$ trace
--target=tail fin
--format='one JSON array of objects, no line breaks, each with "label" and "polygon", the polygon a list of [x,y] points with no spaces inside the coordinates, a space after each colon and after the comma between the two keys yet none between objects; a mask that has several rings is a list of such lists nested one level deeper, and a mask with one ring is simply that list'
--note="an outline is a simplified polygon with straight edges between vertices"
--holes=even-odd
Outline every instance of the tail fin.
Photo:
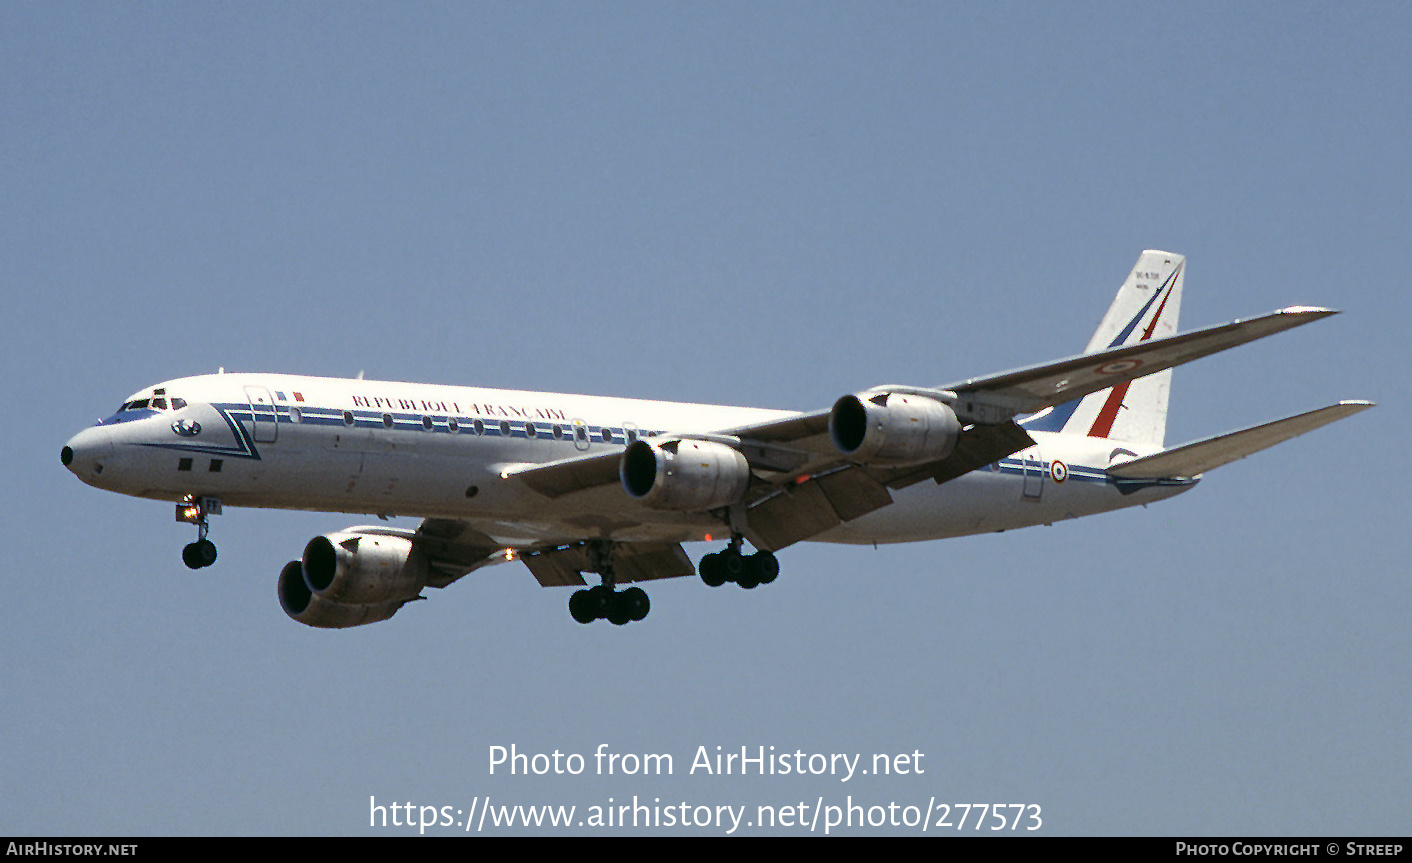
[{"label": "tail fin", "polygon": [[[1121,441],[1160,445],[1164,442],[1171,373],[1169,369],[1054,407],[1020,423],[1026,430],[1059,431]],[[1172,335],[1177,329],[1184,275],[1185,256],[1147,249],[1140,256],[1085,349],[1085,354]]]}]

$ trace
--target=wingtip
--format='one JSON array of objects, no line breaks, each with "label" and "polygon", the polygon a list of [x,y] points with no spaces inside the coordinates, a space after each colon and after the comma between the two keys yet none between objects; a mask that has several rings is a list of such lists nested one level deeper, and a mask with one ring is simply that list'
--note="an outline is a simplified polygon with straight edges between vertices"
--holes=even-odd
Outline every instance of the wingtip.
[{"label": "wingtip", "polygon": [[1276,314],[1297,315],[1312,317],[1326,317],[1340,313],[1340,310],[1323,307],[1305,306],[1291,306],[1277,311]]}]

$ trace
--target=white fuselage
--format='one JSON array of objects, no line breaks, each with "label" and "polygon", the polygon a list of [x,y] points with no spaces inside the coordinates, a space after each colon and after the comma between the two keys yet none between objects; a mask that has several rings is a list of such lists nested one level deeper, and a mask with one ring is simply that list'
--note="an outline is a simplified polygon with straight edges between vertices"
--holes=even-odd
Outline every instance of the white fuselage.
[{"label": "white fuselage", "polygon": [[[174,501],[210,496],[235,506],[444,518],[462,520],[508,546],[576,540],[589,534],[622,541],[695,541],[724,533],[723,523],[710,513],[651,510],[613,483],[551,499],[504,475],[524,466],[623,449],[634,439],[703,434],[795,416],[785,411],[419,384],[256,374],[220,374],[177,379],[136,394],[117,413],[75,436],[65,449],[68,468],[90,485],[135,496]],[[895,502],[812,538],[833,543],[886,543],[934,539],[1048,523],[1171,497],[1194,484],[1190,481],[1117,482],[1104,472],[1112,463],[1159,451],[1092,437],[1035,431],[1036,446],[944,484],[923,481],[892,493]]]}]

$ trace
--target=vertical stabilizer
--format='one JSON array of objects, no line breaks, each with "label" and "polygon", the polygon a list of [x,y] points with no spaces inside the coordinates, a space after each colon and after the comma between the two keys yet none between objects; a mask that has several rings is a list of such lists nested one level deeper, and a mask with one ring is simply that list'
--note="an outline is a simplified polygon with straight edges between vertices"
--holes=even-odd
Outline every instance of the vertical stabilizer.
[{"label": "vertical stabilizer", "polygon": [[[1039,414],[1021,423],[1028,430],[1056,431],[1122,441],[1163,445],[1171,377],[1170,369],[1098,392]],[[1086,347],[1085,354],[1176,334],[1185,266],[1185,256],[1150,249],[1142,253]]]}]

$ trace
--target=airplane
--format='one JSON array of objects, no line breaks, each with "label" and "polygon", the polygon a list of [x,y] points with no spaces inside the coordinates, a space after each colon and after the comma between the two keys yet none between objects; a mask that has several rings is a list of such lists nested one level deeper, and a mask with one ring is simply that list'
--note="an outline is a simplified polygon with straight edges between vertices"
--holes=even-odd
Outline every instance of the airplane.
[{"label": "airplane", "polygon": [[[110,416],[74,436],[61,450],[61,463],[88,485],[133,496],[175,502],[177,520],[197,526],[197,537],[181,554],[192,570],[211,566],[218,557],[207,520],[229,506],[421,517],[417,529],[362,525],[315,537],[279,574],[276,590],[286,615],[311,627],[344,628],[386,620],[428,588],[443,588],[484,566],[519,559],[542,586],[577,586],[568,603],[573,620],[621,625],[645,618],[651,605],[640,581],[697,575],[712,588],[731,582],[748,589],[773,582],[781,570],[775,553],[802,540],[869,545],[922,541],[1038,525],[1162,500],[1189,490],[1207,471],[1373,406],[1369,401],[1349,401],[1167,449],[1164,440],[1172,367],[1335,314],[1330,308],[1300,307],[1177,334],[1186,258],[1152,249],[1142,253],[1081,355],[938,386],[886,385],[842,396],[830,408],[801,412],[452,386],[269,374],[222,373],[175,379],[135,392]],[[727,544],[693,564],[682,543],[721,540]]]}]

